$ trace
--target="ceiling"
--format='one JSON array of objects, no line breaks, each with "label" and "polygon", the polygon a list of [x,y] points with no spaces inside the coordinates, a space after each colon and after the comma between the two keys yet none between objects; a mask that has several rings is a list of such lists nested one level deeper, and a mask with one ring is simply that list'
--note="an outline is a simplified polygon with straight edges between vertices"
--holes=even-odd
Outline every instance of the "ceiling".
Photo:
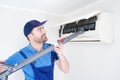
[{"label": "ceiling", "polygon": [[0,0],[0,6],[4,6],[18,8],[33,10],[35,10],[48,13],[52,14],[61,15],[66,15],[78,10],[90,5],[97,2],[98,1],[100,0]]}]

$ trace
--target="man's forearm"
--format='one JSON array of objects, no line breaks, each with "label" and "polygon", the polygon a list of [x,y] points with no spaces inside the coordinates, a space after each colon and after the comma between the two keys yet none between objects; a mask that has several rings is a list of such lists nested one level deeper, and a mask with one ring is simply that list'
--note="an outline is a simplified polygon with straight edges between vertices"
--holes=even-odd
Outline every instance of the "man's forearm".
[{"label": "man's forearm", "polygon": [[58,59],[57,64],[59,67],[64,73],[68,73],[69,71],[69,63],[66,58],[62,53],[61,55],[57,55],[59,56],[59,61]]}]

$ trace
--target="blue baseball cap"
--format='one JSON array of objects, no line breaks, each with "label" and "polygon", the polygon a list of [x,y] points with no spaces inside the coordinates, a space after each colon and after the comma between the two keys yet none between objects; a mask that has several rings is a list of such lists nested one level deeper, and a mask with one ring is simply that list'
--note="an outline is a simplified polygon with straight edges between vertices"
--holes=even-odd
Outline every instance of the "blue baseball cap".
[{"label": "blue baseball cap", "polygon": [[37,20],[32,20],[30,21],[29,21],[25,24],[24,29],[24,34],[26,37],[30,34],[33,29],[34,28],[40,26],[41,26],[47,22],[47,20],[46,20],[42,22],[41,22]]}]

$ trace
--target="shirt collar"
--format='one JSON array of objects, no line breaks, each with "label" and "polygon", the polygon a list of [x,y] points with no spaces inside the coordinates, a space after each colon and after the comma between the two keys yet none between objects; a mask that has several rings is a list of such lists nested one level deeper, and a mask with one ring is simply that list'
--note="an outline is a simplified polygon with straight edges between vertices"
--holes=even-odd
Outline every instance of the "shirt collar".
[{"label": "shirt collar", "polygon": [[31,51],[32,52],[38,52],[38,51],[34,49],[31,45],[32,44],[28,44],[27,49]]},{"label": "shirt collar", "polygon": [[[34,49],[31,45],[32,44],[28,44],[27,48],[31,51],[34,52],[38,52],[38,51]],[[43,45],[42,50],[47,48],[49,46],[45,43],[43,43]]]}]

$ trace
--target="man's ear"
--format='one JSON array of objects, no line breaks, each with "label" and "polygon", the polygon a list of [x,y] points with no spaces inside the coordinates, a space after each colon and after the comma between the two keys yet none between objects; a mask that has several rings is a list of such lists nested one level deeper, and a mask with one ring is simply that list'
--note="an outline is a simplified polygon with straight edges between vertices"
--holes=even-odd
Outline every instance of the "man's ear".
[{"label": "man's ear", "polygon": [[31,33],[27,36],[27,37],[29,41],[32,37],[32,34]]}]

